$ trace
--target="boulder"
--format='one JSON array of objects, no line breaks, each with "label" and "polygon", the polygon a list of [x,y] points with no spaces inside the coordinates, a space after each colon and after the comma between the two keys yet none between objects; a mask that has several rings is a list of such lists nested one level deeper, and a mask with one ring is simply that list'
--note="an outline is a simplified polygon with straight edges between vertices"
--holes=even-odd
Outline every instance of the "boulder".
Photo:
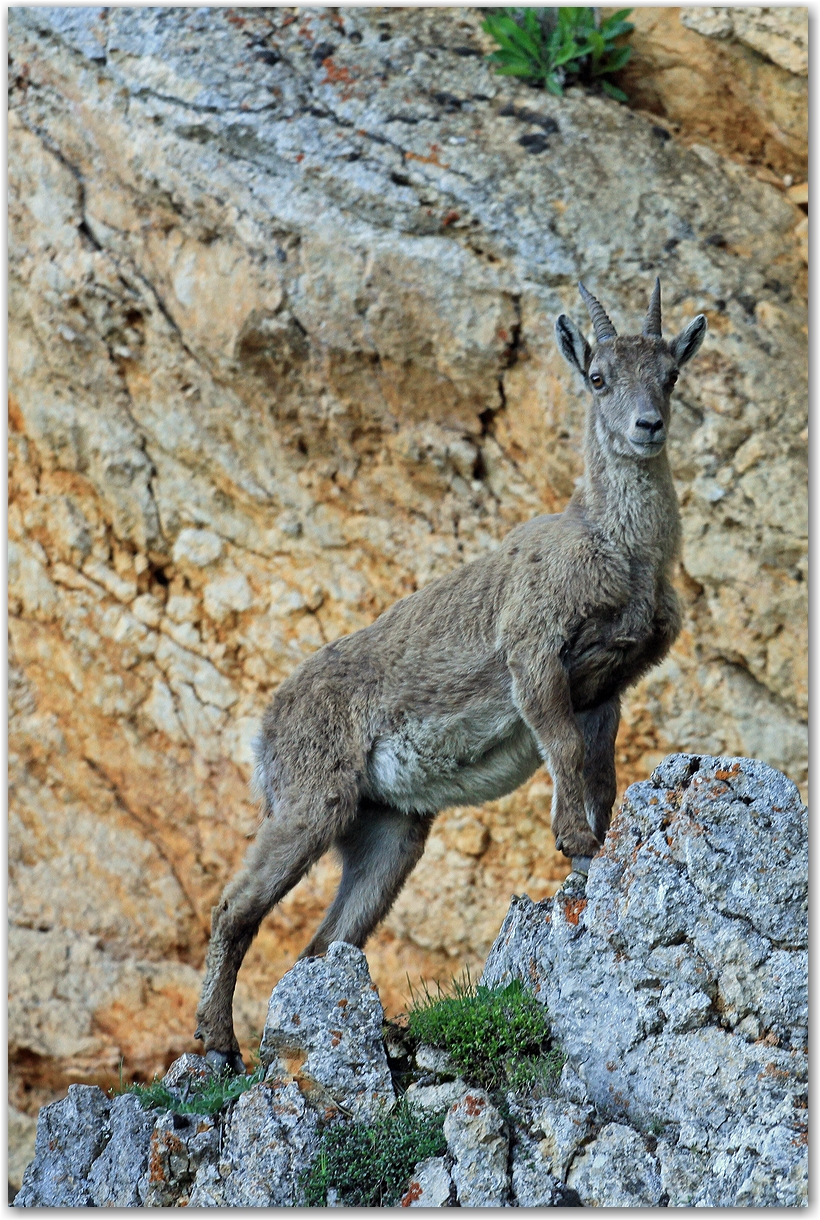
[{"label": "boulder", "polygon": [[16,1207],[85,1207],[93,1205],[89,1172],[94,1161],[100,1156],[110,1137],[109,1119],[112,1103],[98,1087],[72,1084],[65,1099],[43,1107],[38,1118],[34,1158],[25,1170],[21,1187],[14,1200]]},{"label": "boulder", "polygon": [[299,960],[272,991],[259,1055],[264,1065],[272,1065],[273,1073],[291,1073],[314,1098],[317,1105],[336,1107],[356,1118],[374,1117],[392,1109],[396,1099],[382,1035],[383,1011],[362,950],[342,942],[332,942],[325,956]]},{"label": "boulder", "polygon": [[444,1121],[444,1130],[449,1154],[454,1159],[451,1173],[456,1189],[460,1207],[500,1207],[508,1204],[510,1187],[508,1172],[509,1139],[503,1118],[484,1090],[471,1088],[463,1098],[451,1106]]},{"label": "boulder", "polygon": [[482,981],[492,986],[519,977],[549,1009],[553,1028],[597,1112],[622,1120],[585,1149],[566,1178],[582,1197],[592,1189],[599,1161],[614,1164],[637,1145],[623,1126],[642,1137],[664,1134],[653,1154],[648,1150],[635,1184],[635,1198],[667,1194],[671,1205],[734,1206],[794,1206],[805,1200],[807,992],[807,812],[792,781],[764,764],[748,759],[677,755],[659,765],[650,781],[631,786],[599,855],[592,860],[585,895],[558,894],[552,904],[515,900],[487,963]]},{"label": "boulder", "polygon": [[[421,1115],[443,1110],[447,1153],[418,1163],[409,1175],[401,1206],[792,1207],[807,1203],[806,1050],[807,815],[793,782],[764,764],[745,758],[673,755],[656,768],[651,780],[631,786],[583,887],[562,890],[548,903],[515,898],[485,967],[482,982],[491,987],[520,979],[548,1009],[553,1033],[568,1057],[558,1080],[495,1096],[460,1079],[410,1085],[407,1101]],[[268,1075],[212,1117],[143,1111],[132,1094],[109,1099],[98,1089],[72,1085],[67,1098],[40,1111],[35,1154],[15,1203],[19,1206],[97,1206],[292,1207],[302,1203],[300,1182],[316,1156],[326,1124],[371,1123],[396,1103],[382,1035],[381,1009],[362,951],[337,941],[323,958],[301,960],[274,989],[262,1044]],[[199,1056],[184,1055],[163,1077],[179,1093],[211,1073]],[[433,1080],[453,1074],[449,1057],[422,1046],[414,1070]],[[329,1188],[326,1206],[345,1206],[336,1186]],[[408,1049],[392,1028],[391,1049]]]},{"label": "boulder", "polygon": [[400,1202],[400,1206],[405,1207],[430,1208],[451,1206],[454,1191],[452,1178],[444,1157],[432,1157],[420,1162],[416,1165],[406,1191]]},{"label": "boulder", "polygon": [[223,1129],[219,1159],[199,1167],[189,1199],[189,1207],[293,1207],[299,1204],[299,1177],[313,1159],[318,1145],[318,1117],[305,1100],[296,1083],[275,1080],[261,1083],[242,1094],[232,1109]]}]

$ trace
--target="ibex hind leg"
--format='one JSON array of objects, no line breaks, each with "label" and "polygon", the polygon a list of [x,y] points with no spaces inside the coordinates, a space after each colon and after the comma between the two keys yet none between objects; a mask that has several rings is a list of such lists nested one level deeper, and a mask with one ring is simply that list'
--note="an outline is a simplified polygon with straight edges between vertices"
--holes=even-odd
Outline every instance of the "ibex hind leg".
[{"label": "ibex hind leg", "polygon": [[306,872],[329,848],[339,825],[338,818],[324,826],[293,807],[289,812],[267,817],[249,850],[242,870],[226,888],[212,914],[212,929],[206,964],[206,974],[197,1011],[197,1037],[203,1040],[207,1058],[220,1068],[224,1066],[240,1072],[244,1070],[233,1024],[233,999],[238,971],[264,917],[297,883]]},{"label": "ibex hind leg", "polygon": [[301,956],[308,957],[323,954],[331,942],[339,940],[361,947],[377,925],[389,911],[412,869],[421,857],[433,820],[432,816],[402,813],[390,808],[364,803],[352,825],[334,844],[342,857],[343,873],[337,894],[315,936]]}]

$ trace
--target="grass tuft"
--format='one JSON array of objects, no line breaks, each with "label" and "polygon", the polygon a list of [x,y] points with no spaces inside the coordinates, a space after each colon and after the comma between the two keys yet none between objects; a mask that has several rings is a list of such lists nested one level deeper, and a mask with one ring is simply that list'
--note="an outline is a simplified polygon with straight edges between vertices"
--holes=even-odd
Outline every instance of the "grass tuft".
[{"label": "grass tuft", "polygon": [[494,989],[472,983],[468,975],[465,981],[454,980],[447,992],[438,985],[434,994],[425,986],[422,995],[413,994],[408,1020],[410,1033],[417,1041],[445,1050],[466,1079],[491,1090],[507,1087],[524,1088],[539,1085],[554,1088],[566,1058],[559,1046],[553,1045],[547,1011],[519,981]]},{"label": "grass tuft", "polygon": [[265,1077],[265,1069],[261,1066],[251,1075],[240,1076],[225,1072],[201,1082],[197,1081],[186,1087],[181,1095],[172,1091],[157,1077],[148,1085],[136,1084],[118,1088],[115,1093],[131,1093],[135,1095],[144,1109],[163,1109],[179,1114],[213,1115]]},{"label": "grass tuft", "polygon": [[444,1115],[415,1114],[402,1097],[391,1113],[370,1123],[358,1122],[335,1123],[324,1131],[316,1158],[299,1182],[303,1190],[303,1207],[327,1207],[328,1190],[336,1190],[338,1204],[351,1207],[392,1207],[398,1205],[416,1164],[425,1158],[442,1155],[446,1150],[443,1128]]}]

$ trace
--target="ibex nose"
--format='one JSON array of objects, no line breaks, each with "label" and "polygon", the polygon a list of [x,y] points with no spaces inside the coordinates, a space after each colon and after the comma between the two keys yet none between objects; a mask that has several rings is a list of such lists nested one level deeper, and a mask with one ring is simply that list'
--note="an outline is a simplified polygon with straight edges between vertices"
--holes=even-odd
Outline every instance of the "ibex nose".
[{"label": "ibex nose", "polygon": [[647,430],[650,436],[654,436],[655,433],[663,428],[663,420],[659,417],[652,418],[646,417],[639,417],[635,422],[635,426]]}]

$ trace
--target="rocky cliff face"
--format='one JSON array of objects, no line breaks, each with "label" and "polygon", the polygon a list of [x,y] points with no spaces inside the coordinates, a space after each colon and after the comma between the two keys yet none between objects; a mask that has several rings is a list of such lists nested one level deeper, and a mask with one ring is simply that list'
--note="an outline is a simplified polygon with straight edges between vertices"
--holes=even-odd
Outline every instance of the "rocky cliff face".
[{"label": "rocky cliff face", "polygon": [[[711,324],[702,356],[680,383],[671,452],[683,508],[686,629],[671,658],[629,698],[619,752],[622,781],[644,776],[668,748],[756,754],[801,782],[805,775],[805,266],[799,245],[803,214],[778,191],[702,145],[688,150],[652,119],[576,90],[559,100],[490,74],[481,57],[480,15],[466,10],[29,9],[11,13],[10,545],[12,702],[11,1036],[18,1104],[30,1108],[72,1079],[110,1081],[119,1061],[149,1075],[188,1049],[211,904],[241,857],[258,815],[248,795],[252,737],[270,690],[320,643],[365,625],[394,600],[491,547],[516,521],[563,506],[580,471],[581,398],[552,344],[553,317],[580,311],[574,282],[583,275],[623,329],[642,316],[653,275],[662,275],[669,332],[700,310]],[[423,860],[369,953],[388,1007],[398,1008],[404,972],[442,975],[483,959],[513,890],[544,899],[566,872],[548,833],[549,782],[542,774],[526,790],[490,807],[442,816]],[[270,919],[242,974],[237,1009],[245,1046],[258,1034],[267,990],[307,940],[333,888],[333,865],[325,864]]]},{"label": "rocky cliff face", "polygon": [[[487,962],[482,981],[491,988],[518,979],[544,1003],[567,1058],[558,1085],[488,1093],[457,1076],[443,1051],[418,1046],[405,1102],[415,1113],[444,1112],[445,1152],[410,1169],[401,1206],[788,1207],[807,1203],[807,814],[794,784],[774,769],[749,759],[675,756],[665,759],[649,781],[631,785],[602,851],[592,862],[585,892],[565,887],[550,901],[515,898]],[[268,1076],[213,1119],[142,1110],[133,1094],[107,1099],[101,1090],[79,1085],[40,1113],[36,1154],[16,1201],[17,1206],[297,1206],[303,1198],[303,1173],[317,1155],[327,1123],[369,1122],[395,1107],[396,1044],[382,1041],[381,1010],[361,950],[336,942],[324,958],[299,962],[273,990],[260,1052]],[[210,1067],[188,1054],[169,1071],[165,1083],[178,1095]],[[351,1201],[328,1191],[325,1203],[343,1206]]]},{"label": "rocky cliff face", "polygon": [[750,162],[764,180],[787,174],[800,183],[806,181],[808,160],[808,10],[804,7],[704,7],[636,8],[631,18],[636,28],[631,40],[633,55],[622,76],[631,104],[649,110],[675,125],[686,142],[704,139],[733,156]]}]

